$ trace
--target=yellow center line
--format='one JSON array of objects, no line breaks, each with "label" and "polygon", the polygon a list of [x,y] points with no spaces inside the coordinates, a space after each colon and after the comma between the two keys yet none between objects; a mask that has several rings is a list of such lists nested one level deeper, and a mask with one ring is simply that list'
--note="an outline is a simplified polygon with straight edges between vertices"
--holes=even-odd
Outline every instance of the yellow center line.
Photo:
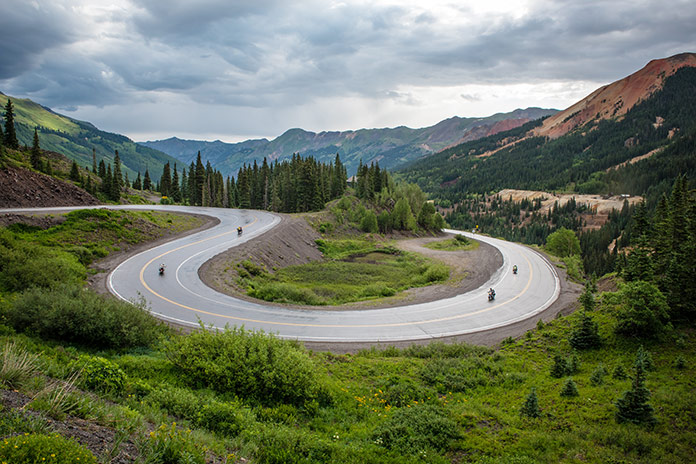
[{"label": "yellow center line", "polygon": [[[531,263],[526,256],[523,256],[529,267],[529,277],[527,283],[520,293],[509,300],[474,312],[433,319],[417,321],[395,323],[373,324],[313,324],[303,323],[281,322],[247,318],[216,313],[182,304],[172,300],[156,292],[145,282],[144,277],[145,268],[155,261],[168,254],[200,243],[218,238],[233,233],[227,232],[170,250],[159,255],[153,258],[144,265],[140,271],[140,282],[148,291],[157,297],[171,304],[190,311],[211,316],[238,321],[284,326],[307,327],[334,328],[371,328],[408,326],[433,323],[461,319],[488,312],[512,302],[525,294],[531,285],[533,274]],[[259,219],[255,217],[254,221],[248,225],[251,225]]]}]

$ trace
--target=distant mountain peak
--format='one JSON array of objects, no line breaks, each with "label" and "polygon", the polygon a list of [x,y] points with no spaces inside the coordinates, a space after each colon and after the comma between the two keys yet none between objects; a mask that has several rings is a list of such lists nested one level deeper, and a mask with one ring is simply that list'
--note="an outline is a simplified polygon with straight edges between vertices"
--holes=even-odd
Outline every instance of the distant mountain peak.
[{"label": "distant mountain peak", "polygon": [[682,53],[668,58],[651,60],[645,67],[634,73],[613,83],[603,86],[570,107],[546,119],[542,125],[534,130],[534,135],[556,138],[565,134],[570,131],[591,121],[618,117],[622,116],[639,102],[647,98],[662,87],[665,78],[670,76],[683,67],[696,67],[696,53]]}]

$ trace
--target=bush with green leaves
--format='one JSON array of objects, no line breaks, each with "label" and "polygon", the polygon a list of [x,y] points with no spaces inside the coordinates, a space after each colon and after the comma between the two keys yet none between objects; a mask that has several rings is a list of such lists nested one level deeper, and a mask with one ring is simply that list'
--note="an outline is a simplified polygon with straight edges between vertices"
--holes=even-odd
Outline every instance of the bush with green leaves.
[{"label": "bush with green leaves", "polygon": [[191,439],[191,430],[184,431],[176,427],[176,422],[169,425],[163,424],[157,429],[151,432],[144,442],[140,446],[144,464],[205,464],[205,451],[196,442]]},{"label": "bush with green leaves", "polygon": [[193,420],[197,417],[203,404],[203,399],[189,389],[165,385],[153,389],[142,401],[157,407],[178,418]]},{"label": "bush with green leaves", "polygon": [[102,357],[95,357],[82,355],[72,363],[72,369],[80,371],[81,384],[88,389],[94,391],[119,395],[123,393],[127,379],[125,373],[117,364]]},{"label": "bush with green leaves", "polygon": [[450,442],[459,436],[456,423],[441,409],[431,404],[420,404],[410,407],[397,409],[386,421],[377,428],[373,436],[376,442],[388,449],[407,455],[414,455],[426,450],[434,450],[438,452],[447,449]]},{"label": "bush with green leaves", "polygon": [[571,230],[565,228],[561,228],[548,236],[546,240],[546,250],[551,253],[561,258],[581,254],[580,242],[576,234]]},{"label": "bush with green leaves", "polygon": [[183,380],[190,386],[201,388],[210,388],[218,392],[232,394],[266,405],[288,403],[299,406],[318,397],[320,393],[316,368],[306,352],[295,344],[261,332],[247,331],[242,328],[227,329],[217,332],[201,330],[173,340],[166,345],[168,358],[180,372]]},{"label": "bush with green leaves", "polygon": [[154,345],[161,335],[169,332],[166,326],[148,314],[143,304],[135,305],[76,286],[62,286],[52,289],[29,289],[18,296],[10,306],[6,314],[8,323],[17,330],[31,333],[45,339],[49,339],[106,349],[115,348],[126,348]]},{"label": "bush with green leaves", "polygon": [[669,330],[669,309],[666,298],[655,284],[643,281],[636,281],[625,284],[621,289],[618,296],[621,302],[618,308],[616,332],[621,335],[644,339],[658,338]]},{"label": "bush with green leaves", "polygon": [[255,454],[255,462],[262,464],[274,464],[297,463],[307,464],[320,462],[322,463],[341,462],[334,457],[336,448],[333,444],[318,436],[301,429],[274,424],[261,426],[254,431],[258,445]]},{"label": "bush with green leaves", "polygon": [[30,464],[41,463],[54,464],[97,463],[95,456],[87,449],[75,441],[57,434],[53,435],[39,434],[26,434],[6,438],[0,441],[0,462],[16,464]]},{"label": "bush with green leaves", "polygon": [[246,408],[236,402],[221,402],[216,400],[212,400],[205,403],[200,409],[196,422],[199,426],[216,433],[229,437],[234,437],[254,422],[253,414]]}]

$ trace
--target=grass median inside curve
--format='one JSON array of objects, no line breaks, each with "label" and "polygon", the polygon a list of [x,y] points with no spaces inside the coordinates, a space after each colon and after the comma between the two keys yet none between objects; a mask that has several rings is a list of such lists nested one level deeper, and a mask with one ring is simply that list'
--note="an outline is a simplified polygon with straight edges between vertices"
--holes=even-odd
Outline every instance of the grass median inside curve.
[{"label": "grass median inside curve", "polygon": [[248,295],[265,301],[311,305],[336,305],[393,296],[407,289],[445,281],[449,278],[450,270],[446,265],[419,255],[402,251],[390,246],[366,240],[347,239],[343,240],[321,240],[317,242],[324,256],[325,260],[301,265],[290,266],[271,272],[247,260],[237,264],[240,286],[247,289]]}]

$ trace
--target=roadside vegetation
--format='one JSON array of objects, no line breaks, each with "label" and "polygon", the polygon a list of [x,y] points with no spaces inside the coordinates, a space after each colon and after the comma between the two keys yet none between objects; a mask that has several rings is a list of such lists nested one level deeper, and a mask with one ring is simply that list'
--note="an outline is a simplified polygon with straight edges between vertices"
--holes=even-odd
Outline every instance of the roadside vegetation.
[{"label": "roadside vegetation", "polygon": [[471,240],[462,235],[456,235],[452,238],[430,242],[424,245],[426,247],[434,250],[445,251],[466,251],[478,249],[479,242]]}]

